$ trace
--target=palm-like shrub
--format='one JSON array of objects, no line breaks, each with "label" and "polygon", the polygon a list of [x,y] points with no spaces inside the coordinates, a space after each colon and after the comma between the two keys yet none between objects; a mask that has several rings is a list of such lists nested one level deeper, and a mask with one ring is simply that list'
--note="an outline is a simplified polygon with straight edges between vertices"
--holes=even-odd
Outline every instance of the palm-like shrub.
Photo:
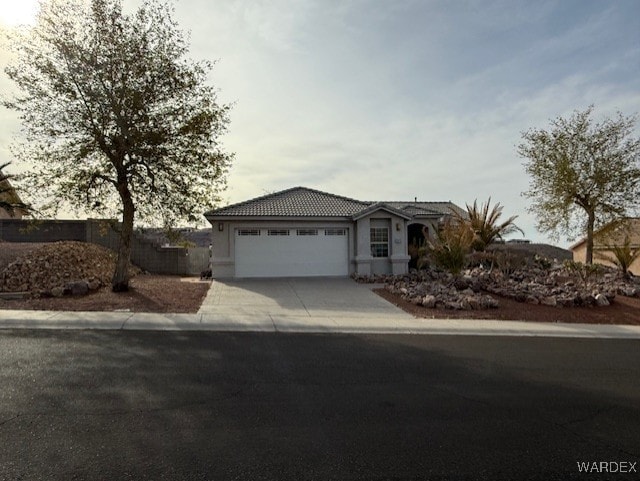
[{"label": "palm-like shrub", "polygon": [[[418,249],[418,268],[422,268],[430,261],[439,267],[456,274],[460,272],[470,261],[469,254],[473,251],[480,253],[484,251],[492,242],[516,231],[524,233],[514,222],[517,216],[512,216],[500,223],[503,208],[498,202],[491,208],[491,198],[479,207],[476,199],[472,205],[466,204],[466,212],[453,211],[445,220],[436,233],[436,238],[435,242],[428,241],[426,246]],[[484,265],[488,261],[492,267],[496,257],[492,255],[484,259],[475,259],[476,263]]]},{"label": "palm-like shrub", "polygon": [[457,212],[453,212],[458,222],[465,224],[472,231],[473,238],[471,248],[476,251],[484,251],[489,244],[510,234],[517,232],[524,233],[514,222],[518,216],[512,216],[502,222],[499,220],[502,214],[503,207],[498,202],[490,209],[491,198],[479,207],[476,199],[472,205],[466,204],[466,215]]},{"label": "palm-like shrub", "polygon": [[625,278],[629,278],[629,269],[631,265],[640,255],[640,248],[632,248],[629,236],[626,236],[622,245],[611,245],[606,247],[607,250],[611,252],[611,254],[596,251],[595,254],[598,258],[612,263],[620,269]]}]

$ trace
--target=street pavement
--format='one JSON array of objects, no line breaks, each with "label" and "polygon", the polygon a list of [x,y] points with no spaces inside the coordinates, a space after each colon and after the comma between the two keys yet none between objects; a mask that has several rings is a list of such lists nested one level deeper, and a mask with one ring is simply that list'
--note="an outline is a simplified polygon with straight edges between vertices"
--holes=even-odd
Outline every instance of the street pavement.
[{"label": "street pavement", "polygon": [[[2,329],[0,339],[0,480],[458,480],[528,480],[637,479],[640,459],[640,342],[635,339],[588,339],[494,336],[327,334],[260,332]],[[618,473],[579,472],[586,465],[614,470]]]},{"label": "street pavement", "polygon": [[416,480],[506,480],[637,479],[640,439],[640,326],[570,324],[472,320],[416,319],[374,294],[370,288],[345,279],[286,280],[214,282],[197,314],[106,312],[0,311],[0,475],[0,480]]}]

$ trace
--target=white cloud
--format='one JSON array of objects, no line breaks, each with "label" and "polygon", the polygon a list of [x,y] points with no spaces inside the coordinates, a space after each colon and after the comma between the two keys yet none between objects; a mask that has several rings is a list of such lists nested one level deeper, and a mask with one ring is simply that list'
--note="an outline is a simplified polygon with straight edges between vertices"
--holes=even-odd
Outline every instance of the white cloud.
[{"label": "white cloud", "polygon": [[[522,131],[532,127],[546,127],[549,120],[595,103],[599,115],[640,112],[640,93],[637,88],[640,65],[640,32],[637,28],[640,7],[636,2],[528,1],[457,2],[408,0],[400,2],[317,0],[180,0],[175,11],[180,25],[191,31],[193,58],[221,59],[211,76],[223,102],[237,102],[231,114],[232,122],[224,143],[236,156],[226,196],[230,203],[300,184],[365,200],[451,200],[461,204],[491,197],[505,206],[505,214],[520,214],[519,223],[531,239],[546,239],[534,230],[534,218],[526,213],[527,201],[519,195],[529,184],[515,149]],[[15,117],[1,111],[0,156],[7,141],[6,131],[16,129]],[[135,6],[138,0],[124,0],[128,6]],[[6,85],[6,79],[0,76],[0,89]]]}]

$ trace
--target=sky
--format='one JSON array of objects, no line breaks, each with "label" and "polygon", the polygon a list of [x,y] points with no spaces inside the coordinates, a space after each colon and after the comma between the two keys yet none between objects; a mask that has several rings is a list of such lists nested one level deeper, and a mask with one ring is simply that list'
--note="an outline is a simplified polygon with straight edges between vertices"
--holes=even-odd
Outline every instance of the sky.
[{"label": "sky", "polygon": [[[177,0],[175,15],[180,27],[191,32],[191,58],[217,60],[210,80],[219,90],[219,102],[234,104],[229,131],[222,140],[227,151],[236,153],[224,202],[233,203],[298,185],[363,200],[379,201],[392,200],[451,201],[459,205],[488,199],[503,204],[505,216],[515,215],[528,240],[569,246],[569,239],[552,240],[535,229],[535,217],[527,211],[528,200],[521,195],[530,183],[516,150],[524,130],[549,127],[550,120],[595,105],[595,118],[640,113],[640,0],[479,1],[445,0]],[[0,23],[7,25],[32,21],[35,0],[0,0]],[[19,125],[13,113],[0,108],[0,162],[12,160],[8,148],[12,136],[19,135]],[[1,73],[0,90],[10,89],[10,81]],[[139,0],[124,0],[125,9],[134,9]],[[7,53],[0,50],[0,67],[5,68]]]}]

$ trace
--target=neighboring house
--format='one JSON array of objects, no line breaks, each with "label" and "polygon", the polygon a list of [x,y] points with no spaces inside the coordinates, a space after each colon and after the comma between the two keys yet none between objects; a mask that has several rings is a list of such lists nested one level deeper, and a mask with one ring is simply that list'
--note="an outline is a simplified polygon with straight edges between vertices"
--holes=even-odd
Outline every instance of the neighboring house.
[{"label": "neighboring house", "polygon": [[214,278],[325,276],[346,276],[353,273],[366,274],[402,274],[407,272],[410,259],[408,248],[410,243],[422,243],[424,235],[433,236],[443,218],[451,213],[451,209],[463,213],[462,209],[450,202],[366,202],[302,187],[301,186],[235,204],[208,212],[204,215],[212,223],[212,273]]},{"label": "neighboring house", "polygon": [[27,210],[17,207],[14,208],[10,211],[2,206],[6,203],[13,205],[21,205],[23,203],[13,187],[11,185],[8,179],[3,179],[2,171],[0,171],[0,182],[0,219],[20,219],[27,214]]},{"label": "neighboring house", "polygon": [[[627,238],[630,242],[630,249],[635,250],[640,249],[640,218],[629,218],[617,222],[608,224],[594,233],[593,262],[604,265],[611,266],[614,264],[602,258],[604,256],[615,258],[610,249],[611,246],[623,246]],[[573,260],[577,262],[585,262],[586,258],[586,237],[570,247],[570,249],[573,253]],[[631,265],[630,272],[636,275],[640,275],[640,258],[634,261]]]}]

